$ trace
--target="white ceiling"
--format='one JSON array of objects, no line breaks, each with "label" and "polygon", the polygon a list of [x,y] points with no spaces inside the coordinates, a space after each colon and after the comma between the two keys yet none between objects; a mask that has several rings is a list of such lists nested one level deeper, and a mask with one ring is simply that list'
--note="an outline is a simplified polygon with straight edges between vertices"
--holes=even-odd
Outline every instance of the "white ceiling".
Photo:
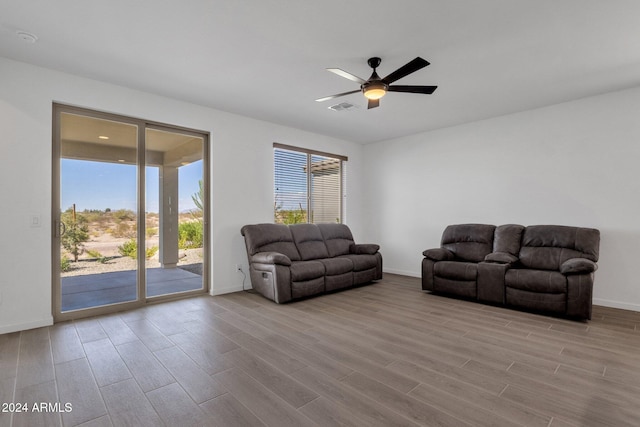
[{"label": "white ceiling", "polygon": [[[640,85],[640,0],[400,0],[393,2],[377,0],[190,0],[186,1],[150,0],[29,0],[0,0],[0,56],[167,96],[260,119],[352,141],[367,143],[464,123]],[[359,88],[358,84],[324,70],[329,67],[341,68],[366,79],[371,71],[365,61],[373,55],[383,58],[378,71],[382,77],[419,55],[432,64],[396,83],[440,86],[433,95],[391,93],[384,97],[379,108],[367,110],[365,100],[360,93],[319,104],[314,99]],[[351,102],[360,108],[337,113],[326,107],[341,102]],[[39,37],[35,44],[26,43],[15,34],[21,29]]]}]

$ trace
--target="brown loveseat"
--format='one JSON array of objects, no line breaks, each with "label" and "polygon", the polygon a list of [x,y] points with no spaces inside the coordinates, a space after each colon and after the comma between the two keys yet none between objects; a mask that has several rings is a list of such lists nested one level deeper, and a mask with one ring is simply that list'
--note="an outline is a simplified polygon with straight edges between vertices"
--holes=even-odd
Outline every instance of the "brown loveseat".
[{"label": "brown loveseat", "polygon": [[440,248],[424,250],[422,265],[422,289],[447,294],[452,294],[485,302],[505,305],[587,319],[591,319],[593,281],[599,254],[600,233],[597,229],[554,225],[523,226],[511,224],[498,226],[481,224],[448,225],[443,234]]},{"label": "brown loveseat", "polygon": [[240,229],[245,241],[249,263],[250,277],[253,288],[267,298],[279,303],[367,283],[382,278],[382,256],[378,251],[380,246],[373,244],[355,244],[350,230],[346,225],[333,223],[325,224],[302,224],[288,225],[266,223],[245,226]]}]

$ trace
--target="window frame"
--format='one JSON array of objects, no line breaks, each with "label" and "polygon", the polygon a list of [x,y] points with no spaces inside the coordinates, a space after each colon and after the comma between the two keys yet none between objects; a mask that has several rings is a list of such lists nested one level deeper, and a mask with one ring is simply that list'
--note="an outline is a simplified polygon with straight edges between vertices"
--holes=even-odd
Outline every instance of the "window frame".
[{"label": "window frame", "polygon": [[[276,170],[276,163],[275,154],[277,149],[282,150],[289,151],[306,155],[306,170],[311,172],[312,160],[312,156],[322,156],[340,161],[340,175],[338,179],[339,193],[339,223],[344,223],[346,215],[345,209],[346,205],[346,162],[349,160],[347,156],[299,147],[273,142],[274,164],[273,168],[274,176],[274,202],[277,193],[275,180]],[[305,223],[314,223],[312,220],[312,199],[313,195],[312,190],[312,173],[306,172],[306,219]],[[276,221],[275,214],[275,205],[274,208],[274,222]]]}]

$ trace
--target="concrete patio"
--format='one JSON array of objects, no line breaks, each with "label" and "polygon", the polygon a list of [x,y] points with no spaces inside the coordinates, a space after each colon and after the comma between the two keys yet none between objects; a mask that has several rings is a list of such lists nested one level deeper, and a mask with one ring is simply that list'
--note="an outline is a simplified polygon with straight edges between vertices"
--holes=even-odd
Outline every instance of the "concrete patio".
[{"label": "concrete patio", "polygon": [[[74,276],[61,278],[62,292],[62,312],[125,302],[136,300],[136,270],[103,273]],[[203,288],[203,277],[181,268],[148,268],[147,272],[147,297],[151,297],[182,292],[197,290]]]}]

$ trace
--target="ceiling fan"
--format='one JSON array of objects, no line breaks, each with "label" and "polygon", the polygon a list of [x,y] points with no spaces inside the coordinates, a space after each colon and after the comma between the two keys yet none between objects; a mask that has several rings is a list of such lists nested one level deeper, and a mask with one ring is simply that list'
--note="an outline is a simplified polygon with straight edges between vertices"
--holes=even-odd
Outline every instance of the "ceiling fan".
[{"label": "ceiling fan", "polygon": [[316,99],[317,103],[358,92],[362,92],[368,100],[368,109],[375,108],[379,106],[380,99],[388,92],[404,92],[409,93],[432,94],[438,86],[395,85],[390,85],[396,81],[429,65],[430,63],[422,58],[418,57],[383,78],[379,77],[376,71],[381,62],[380,57],[373,57],[368,60],[369,66],[373,68],[373,74],[366,80],[338,68],[327,68],[327,70],[347,79],[360,83],[360,89],[342,93],[322,98]]}]

